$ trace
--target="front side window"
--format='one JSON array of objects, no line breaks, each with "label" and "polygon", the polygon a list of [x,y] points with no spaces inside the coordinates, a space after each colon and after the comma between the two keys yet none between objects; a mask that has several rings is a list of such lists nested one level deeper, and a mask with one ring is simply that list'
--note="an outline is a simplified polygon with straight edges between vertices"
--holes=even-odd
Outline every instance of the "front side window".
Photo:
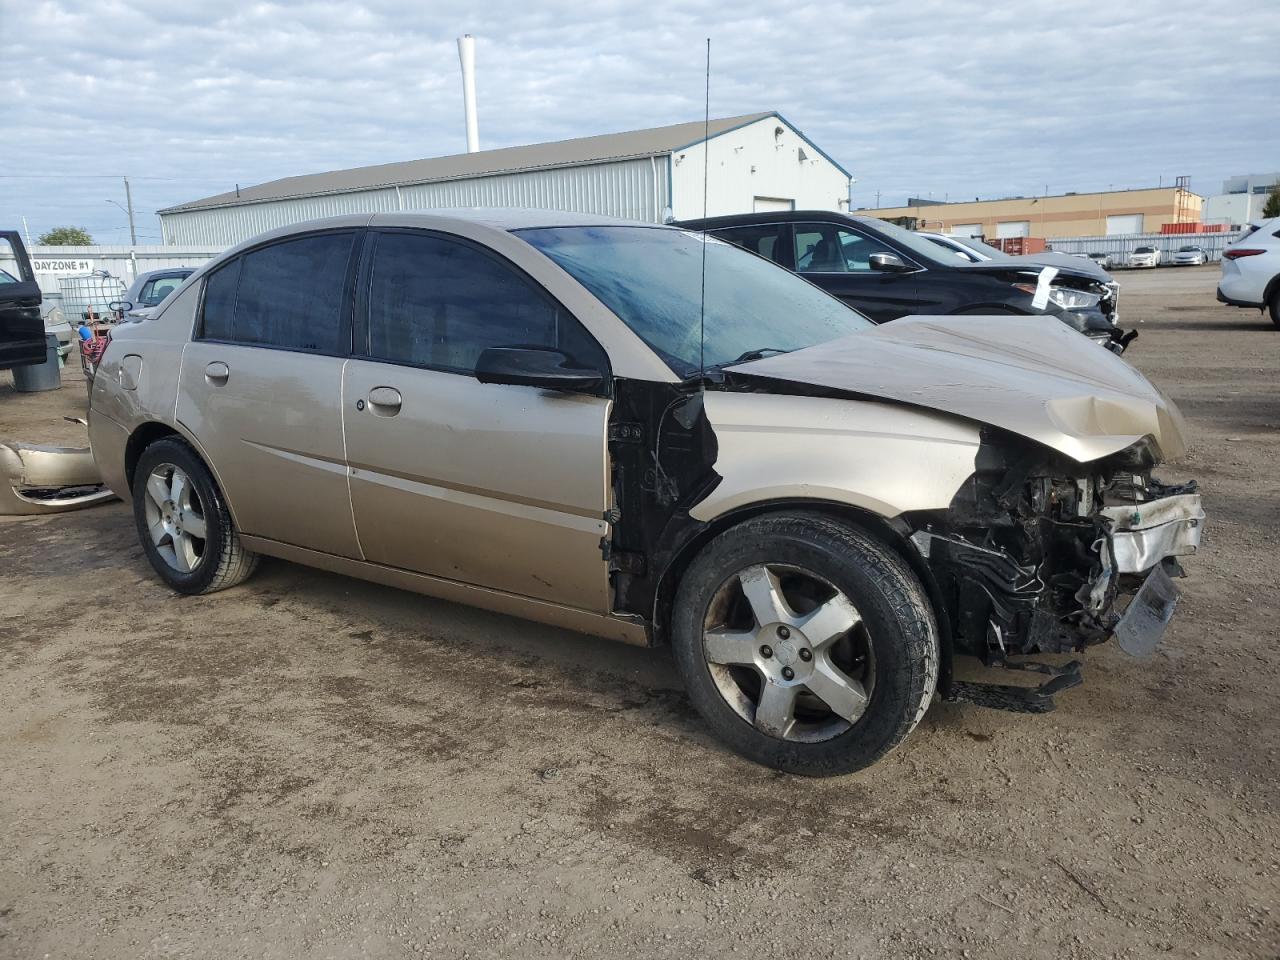
[{"label": "front side window", "polygon": [[[342,336],[349,265],[356,233],[346,232],[302,237],[253,250],[220,267],[206,279],[201,325],[202,338],[310,352],[347,353]],[[160,299],[183,281],[174,278],[172,287],[160,294]]]},{"label": "front side window", "polygon": [[877,240],[831,224],[812,223],[796,225],[794,234],[797,269],[803,273],[836,273],[867,272],[871,270],[869,256],[875,253],[897,253],[892,248]]},{"label": "front side window", "polygon": [[[792,273],[714,237],[687,230],[661,227],[591,226],[518,230],[516,234],[554,261],[612,311],[681,377],[691,377],[702,367],[724,366],[754,351],[786,352],[833,340],[872,326],[869,321],[845,304]],[[705,321],[702,314],[704,251],[705,255]]]},{"label": "front side window", "polygon": [[603,370],[608,367],[602,350],[574,318],[533,283],[506,264],[468,244],[426,234],[386,233],[377,236],[368,288],[368,355],[373,358],[462,373],[472,373],[482,351],[490,347],[523,346],[561,350],[580,367]]}]

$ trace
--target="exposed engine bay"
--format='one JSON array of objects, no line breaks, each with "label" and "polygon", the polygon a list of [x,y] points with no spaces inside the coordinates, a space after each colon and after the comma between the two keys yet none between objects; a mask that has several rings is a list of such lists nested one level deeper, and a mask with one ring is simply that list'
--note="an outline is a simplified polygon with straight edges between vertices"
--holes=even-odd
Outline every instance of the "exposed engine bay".
[{"label": "exposed engine bay", "polygon": [[1011,655],[1075,652],[1112,638],[1125,615],[1125,604],[1157,569],[1158,577],[1182,575],[1175,558],[1193,553],[1199,544],[1204,517],[1195,483],[1168,486],[1150,475],[1154,459],[1145,441],[1102,461],[1082,465],[1041,447],[1017,443],[989,429],[980,448],[974,473],[958,492],[949,510],[914,517],[912,540],[928,561],[948,606],[957,651],[976,655],[989,665],[1005,664]]}]

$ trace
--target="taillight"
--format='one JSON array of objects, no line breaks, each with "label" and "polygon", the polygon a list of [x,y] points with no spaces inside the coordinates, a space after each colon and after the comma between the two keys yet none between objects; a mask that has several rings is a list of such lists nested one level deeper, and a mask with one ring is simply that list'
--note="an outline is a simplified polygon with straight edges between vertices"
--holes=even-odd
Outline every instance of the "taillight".
[{"label": "taillight", "polygon": [[1222,255],[1225,259],[1230,259],[1232,260],[1247,257],[1264,254],[1267,250],[1255,248],[1247,248],[1245,249],[1229,249],[1224,251]]}]

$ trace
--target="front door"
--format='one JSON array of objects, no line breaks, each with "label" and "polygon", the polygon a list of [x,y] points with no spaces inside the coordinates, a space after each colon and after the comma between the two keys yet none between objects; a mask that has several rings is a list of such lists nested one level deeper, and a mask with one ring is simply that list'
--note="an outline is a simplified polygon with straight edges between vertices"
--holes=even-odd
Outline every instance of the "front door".
[{"label": "front door", "polygon": [[241,533],[346,557],[360,557],[349,500],[343,444],[341,394],[343,369],[349,349],[350,277],[356,233],[349,231],[309,235],[253,250],[225,264],[206,278],[197,335],[183,350],[177,417],[206,453]]},{"label": "front door", "polygon": [[581,366],[608,369],[603,352],[573,317],[512,265],[470,242],[422,231],[374,231],[360,285],[367,292],[360,309],[356,345],[363,357],[348,362],[343,383],[345,432],[352,505],[363,554],[369,561],[598,613],[608,612],[608,577],[600,545],[608,530],[604,515],[609,503],[606,433],[610,402],[606,397],[552,392],[532,387],[480,383],[472,374],[480,351],[491,346],[544,346],[562,350]]},{"label": "front door", "polygon": [[877,323],[882,323],[916,312],[917,292],[916,272],[890,273],[872,269],[869,257],[876,253],[892,254],[904,259],[903,255],[874,237],[831,223],[796,223],[793,229],[795,270],[812,282],[838,297]]}]

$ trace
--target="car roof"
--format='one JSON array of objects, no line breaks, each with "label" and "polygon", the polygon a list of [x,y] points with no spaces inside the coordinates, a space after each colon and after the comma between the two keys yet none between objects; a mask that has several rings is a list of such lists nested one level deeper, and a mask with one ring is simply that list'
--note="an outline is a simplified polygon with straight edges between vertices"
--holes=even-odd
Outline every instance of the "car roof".
[{"label": "car roof", "polygon": [[785,222],[807,222],[817,220],[844,222],[874,227],[880,225],[884,222],[874,217],[857,216],[829,210],[796,210],[747,213],[704,218],[692,218],[674,222],[676,226],[693,227],[710,229],[733,226]]}]

